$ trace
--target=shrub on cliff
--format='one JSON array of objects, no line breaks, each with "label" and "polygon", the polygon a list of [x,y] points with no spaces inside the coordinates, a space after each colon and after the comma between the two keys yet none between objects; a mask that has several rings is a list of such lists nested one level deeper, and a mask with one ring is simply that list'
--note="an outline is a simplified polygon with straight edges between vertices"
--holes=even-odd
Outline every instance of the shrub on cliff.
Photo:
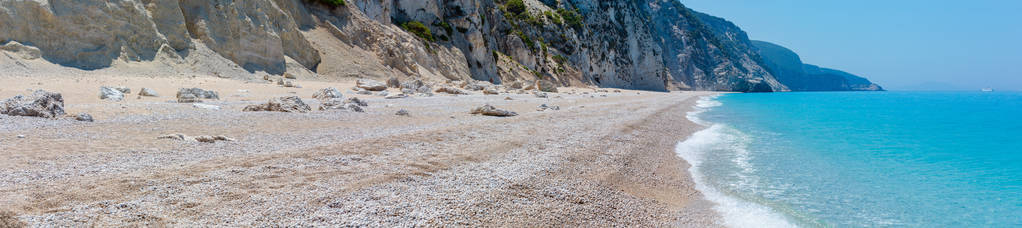
[{"label": "shrub on cliff", "polygon": [[432,34],[429,28],[420,22],[416,21],[412,21],[405,23],[402,27],[406,30],[419,37],[423,39],[431,42],[435,42],[435,39]]},{"label": "shrub on cliff", "polygon": [[524,0],[509,0],[505,5],[506,10],[514,15],[520,15],[525,12],[526,12],[526,7],[523,1]]},{"label": "shrub on cliff", "polygon": [[558,10],[557,8],[557,13],[561,16],[565,23],[572,27],[579,28],[581,28],[582,24],[582,18],[579,14],[579,13],[574,10],[568,10],[563,8],[559,8]]},{"label": "shrub on cliff", "polygon": [[314,0],[317,2],[331,6],[332,7],[343,6],[347,3],[343,0]]}]

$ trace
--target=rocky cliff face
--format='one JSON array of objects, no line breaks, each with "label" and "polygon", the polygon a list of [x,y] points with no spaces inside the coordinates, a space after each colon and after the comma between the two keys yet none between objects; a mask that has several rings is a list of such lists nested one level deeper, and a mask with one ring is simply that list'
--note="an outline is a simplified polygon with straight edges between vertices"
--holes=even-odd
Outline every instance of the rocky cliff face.
[{"label": "rocky cliff face", "polygon": [[[611,87],[650,90],[712,90],[754,92],[787,91],[790,87],[775,77],[741,29],[725,20],[693,11],[674,0],[610,1],[574,0],[349,0],[344,5],[330,6],[307,0],[34,0],[36,1],[0,1],[0,43],[15,43],[38,49],[42,59],[65,66],[83,69],[105,69],[117,62],[176,61],[188,65],[190,56],[210,52],[249,72],[281,73],[299,71],[326,78],[349,77],[413,77],[431,80],[479,80],[501,83],[544,80],[562,85]],[[416,35],[407,31],[420,25],[430,30]],[[192,61],[190,68],[202,68],[201,61]]]},{"label": "rocky cliff face", "polygon": [[770,69],[774,76],[782,83],[788,86],[792,91],[881,91],[884,89],[864,78],[841,71],[826,68],[822,68],[814,65],[804,64],[796,53],[782,46],[763,41],[751,41],[763,58],[765,66]]}]

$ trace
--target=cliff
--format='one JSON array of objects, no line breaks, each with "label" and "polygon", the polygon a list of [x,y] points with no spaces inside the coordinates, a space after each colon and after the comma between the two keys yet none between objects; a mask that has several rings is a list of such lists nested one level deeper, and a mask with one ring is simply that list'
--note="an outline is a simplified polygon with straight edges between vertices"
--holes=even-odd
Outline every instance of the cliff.
[{"label": "cliff", "polygon": [[[790,85],[772,72],[743,30],[726,20],[696,12],[673,0],[611,1],[572,0],[349,0],[336,6],[312,0],[199,1],[195,0],[39,0],[35,1],[3,1],[0,5],[0,41],[10,53],[36,53],[47,62],[76,69],[95,70],[149,62],[172,63],[163,68],[183,73],[211,73],[223,77],[256,78],[256,74],[292,74],[329,79],[352,77],[384,78],[393,76],[419,78],[436,81],[473,79],[498,83],[545,80],[566,86],[593,86],[651,90],[706,90],[752,92],[789,91]],[[8,56],[0,59],[0,66],[27,72],[40,65],[31,58]],[[820,70],[813,75],[845,76],[836,72]]]},{"label": "cliff", "polygon": [[782,46],[764,41],[752,41],[753,44],[763,58],[765,64],[772,74],[782,83],[786,85],[793,91],[882,91],[883,88],[871,82],[867,79],[852,74],[837,70],[819,67],[814,65],[804,64],[796,53]]}]

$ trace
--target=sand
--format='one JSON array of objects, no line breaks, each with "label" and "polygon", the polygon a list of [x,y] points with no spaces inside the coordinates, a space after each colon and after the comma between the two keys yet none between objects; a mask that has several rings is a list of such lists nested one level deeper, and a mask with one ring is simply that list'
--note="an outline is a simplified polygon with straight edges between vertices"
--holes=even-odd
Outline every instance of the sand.
[{"label": "sand", "polygon": [[[0,222],[36,226],[547,226],[667,226],[706,227],[719,226],[711,205],[694,187],[686,163],[675,155],[674,146],[702,127],[684,118],[698,97],[712,92],[678,92],[666,93],[639,91],[603,92],[582,88],[565,88],[545,99],[528,94],[414,96],[403,99],[384,99],[378,96],[354,95],[350,89],[354,83],[337,80],[331,82],[299,80],[303,88],[285,88],[258,80],[234,80],[206,76],[138,77],[93,74],[86,76],[0,76],[0,98],[29,93],[26,89],[42,89],[63,93],[68,114],[91,113],[97,122],[2,116],[0,122]],[[316,109],[320,103],[311,97],[315,90],[334,86],[350,97],[365,98],[369,104],[366,114],[340,110],[299,113],[242,112],[243,106],[264,102],[271,97],[297,95]],[[221,100],[206,102],[223,109],[208,110],[172,102],[177,88],[196,87],[220,91]],[[229,142],[205,143],[155,139],[161,135],[174,133],[190,135],[225,135],[238,140]],[[129,86],[134,93],[119,103],[98,99],[99,86]],[[485,103],[520,113],[506,118],[471,115],[468,111]],[[141,87],[153,88],[163,96],[136,98]],[[536,111],[540,104],[557,105],[561,110]],[[409,110],[410,116],[394,115],[399,109]]]}]

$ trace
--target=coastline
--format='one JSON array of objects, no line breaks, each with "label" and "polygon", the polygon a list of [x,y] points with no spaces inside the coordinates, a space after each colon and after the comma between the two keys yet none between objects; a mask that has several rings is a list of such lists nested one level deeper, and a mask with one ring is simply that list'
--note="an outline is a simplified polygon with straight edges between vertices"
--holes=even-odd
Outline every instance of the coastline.
[{"label": "coastline", "polygon": [[[699,97],[716,92],[683,92],[663,93],[642,91],[602,92],[585,88],[567,88],[547,100],[524,94],[445,96],[392,99],[348,94],[351,82],[299,81],[306,88],[283,88],[268,84],[215,78],[152,78],[91,75],[87,77],[14,77],[0,92],[4,99],[31,88],[63,92],[68,113],[90,112],[98,120],[94,123],[5,116],[0,119],[0,158],[0,203],[30,226],[117,225],[164,225],[181,226],[206,224],[263,225],[355,225],[376,226],[449,225],[540,226],[554,224],[573,226],[718,226],[719,217],[695,186],[685,161],[675,154],[676,143],[704,128],[685,118]],[[365,98],[370,104],[366,113],[315,111],[305,114],[240,112],[241,108],[276,96],[298,95],[315,108],[319,103],[309,97],[314,90],[330,86],[345,90],[345,96]],[[177,88],[200,87],[221,90],[221,100],[208,103],[223,107],[216,112],[168,102]],[[112,102],[98,100],[96,94],[99,85],[152,87],[165,96]],[[238,139],[234,142],[207,144],[157,140],[156,136],[173,133],[192,135],[221,134]],[[468,114],[469,109],[486,103],[520,112],[518,117],[496,118]],[[535,111],[539,104],[560,105],[559,111]],[[412,112],[410,117],[393,115],[400,108]]]}]

